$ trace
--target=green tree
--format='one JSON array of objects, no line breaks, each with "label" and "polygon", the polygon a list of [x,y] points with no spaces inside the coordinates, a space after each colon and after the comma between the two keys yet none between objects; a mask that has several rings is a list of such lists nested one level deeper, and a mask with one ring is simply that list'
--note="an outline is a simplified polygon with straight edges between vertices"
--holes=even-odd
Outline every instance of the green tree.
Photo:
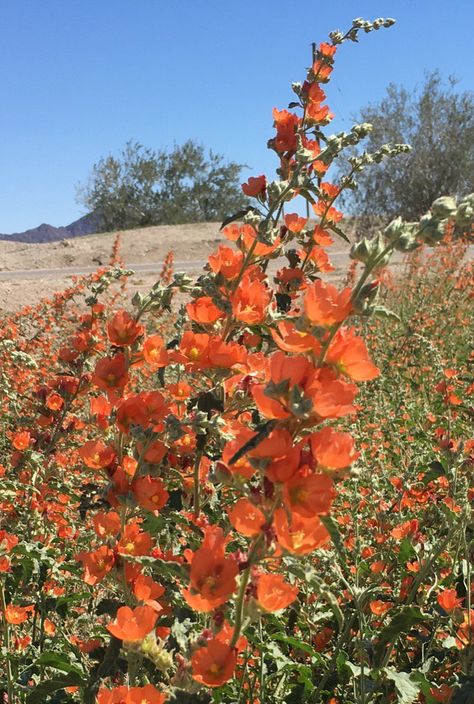
[{"label": "green tree", "polygon": [[223,156],[212,152],[206,155],[204,148],[191,139],[169,151],[149,149],[134,141],[128,142],[118,157],[110,155],[99,160],[93,167],[89,182],[78,191],[78,201],[97,216],[103,230],[128,229],[153,225],[218,221],[242,208],[247,203],[240,187],[240,173],[243,165],[225,161]]},{"label": "green tree", "polygon": [[428,210],[435,199],[444,195],[462,196],[474,191],[474,101],[472,92],[456,92],[454,78],[444,82],[437,71],[426,75],[423,85],[417,90],[411,92],[392,83],[388,86],[385,97],[378,103],[367,106],[360,111],[357,121],[370,123],[374,126],[365,146],[368,152],[374,151],[383,144],[391,142],[411,144],[411,152],[369,167],[357,177],[359,187],[349,197],[354,214],[392,216],[399,213],[406,218],[416,219]]}]

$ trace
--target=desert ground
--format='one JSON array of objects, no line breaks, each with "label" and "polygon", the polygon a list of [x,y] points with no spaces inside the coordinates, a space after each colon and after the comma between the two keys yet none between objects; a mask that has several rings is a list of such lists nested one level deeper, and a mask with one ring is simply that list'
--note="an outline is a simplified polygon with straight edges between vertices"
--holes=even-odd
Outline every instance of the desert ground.
[{"label": "desert ground", "polygon": [[[73,276],[95,272],[97,268],[108,264],[117,233],[103,233],[43,244],[28,244],[16,242],[0,241],[0,310],[12,312],[26,305],[34,305],[41,299],[70,286]],[[219,230],[219,223],[200,223],[175,226],[157,226],[120,232],[121,255],[126,265],[135,272],[130,281],[130,291],[147,291],[156,280],[164,258],[169,251],[174,251],[175,271],[184,271],[192,275],[199,274],[209,253],[226,240]],[[349,245],[338,239],[331,248],[330,254],[335,270],[329,277],[335,280],[341,280],[347,270]],[[391,265],[398,267],[403,259],[396,253]],[[284,259],[275,261],[275,267],[283,265]]]},{"label": "desert ground", "polygon": [[[103,233],[43,244],[29,244],[14,242],[0,241],[0,309],[7,311],[17,310],[25,305],[33,305],[41,299],[70,286],[72,276],[94,272],[99,266],[107,266],[117,233]],[[219,229],[219,223],[201,223],[176,226],[158,226],[120,232],[121,254],[126,266],[134,270],[130,290],[148,290],[155,281],[166,254],[171,250],[174,254],[176,271],[183,270],[191,275],[196,274],[201,270],[209,253],[225,240]],[[331,255],[339,275],[346,266],[348,245],[336,242]]]}]

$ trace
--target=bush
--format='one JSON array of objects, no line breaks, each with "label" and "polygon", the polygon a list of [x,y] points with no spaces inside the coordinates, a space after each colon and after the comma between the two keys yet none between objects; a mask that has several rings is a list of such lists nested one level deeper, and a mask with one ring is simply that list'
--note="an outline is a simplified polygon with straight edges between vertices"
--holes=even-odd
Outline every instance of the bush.
[{"label": "bush", "polygon": [[399,214],[407,218],[418,218],[428,210],[434,200],[441,196],[452,195],[462,196],[474,191],[474,101],[472,92],[456,92],[454,80],[444,83],[439,73],[435,72],[427,75],[422,86],[412,92],[394,84],[388,86],[386,96],[378,103],[361,109],[358,121],[372,124],[373,128],[369,135],[366,147],[370,153],[380,145],[389,142],[404,142],[411,145],[412,151],[399,159],[386,161],[382,164],[372,166],[358,176],[358,187],[346,202],[355,214],[393,216]]},{"label": "bush", "polygon": [[177,224],[195,222],[211,222],[221,220],[229,213],[241,208],[247,203],[239,184],[239,176],[242,166],[234,162],[226,162],[223,156],[210,152],[207,157],[203,147],[190,140],[181,145],[176,146],[170,151],[148,149],[136,142],[128,142],[119,157],[109,156],[95,164],[88,185],[79,190],[79,197],[85,208],[96,215],[104,231],[129,229],[154,225]]}]

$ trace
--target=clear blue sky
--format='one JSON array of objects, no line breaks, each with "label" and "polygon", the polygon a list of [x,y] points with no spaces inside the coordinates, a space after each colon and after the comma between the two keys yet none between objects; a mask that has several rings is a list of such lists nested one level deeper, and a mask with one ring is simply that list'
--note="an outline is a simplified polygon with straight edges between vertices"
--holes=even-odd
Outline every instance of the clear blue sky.
[{"label": "clear blue sky", "polygon": [[57,226],[67,224],[83,213],[75,201],[75,185],[86,180],[92,164],[105,154],[117,152],[129,138],[152,147],[162,147],[191,138],[251,167],[245,174],[274,173],[274,155],[265,148],[272,131],[272,107],[285,107],[291,98],[290,82],[302,79],[309,61],[311,40],[323,41],[331,29],[346,29],[354,17],[393,16],[398,22],[393,28],[363,36],[359,45],[347,44],[338,52],[336,70],[328,91],[330,106],[336,114],[333,132],[350,126],[352,115],[367,102],[379,100],[390,80],[412,87],[421,81],[425,70],[439,68],[444,75],[455,74],[460,80],[460,89],[473,88],[472,29],[474,25],[474,2],[470,0],[287,0],[0,0],[0,73],[2,106],[0,110],[0,233],[19,231],[47,222]]}]

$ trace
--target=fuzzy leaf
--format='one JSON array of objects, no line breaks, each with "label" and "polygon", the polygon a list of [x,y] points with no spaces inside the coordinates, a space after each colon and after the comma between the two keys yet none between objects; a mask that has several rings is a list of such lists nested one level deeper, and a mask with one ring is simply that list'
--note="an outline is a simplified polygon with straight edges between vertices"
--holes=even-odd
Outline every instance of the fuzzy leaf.
[{"label": "fuzzy leaf", "polygon": [[419,683],[414,682],[411,678],[409,673],[399,672],[391,668],[386,668],[385,671],[387,678],[393,681],[397,691],[399,704],[411,704],[417,700],[420,689]]}]

